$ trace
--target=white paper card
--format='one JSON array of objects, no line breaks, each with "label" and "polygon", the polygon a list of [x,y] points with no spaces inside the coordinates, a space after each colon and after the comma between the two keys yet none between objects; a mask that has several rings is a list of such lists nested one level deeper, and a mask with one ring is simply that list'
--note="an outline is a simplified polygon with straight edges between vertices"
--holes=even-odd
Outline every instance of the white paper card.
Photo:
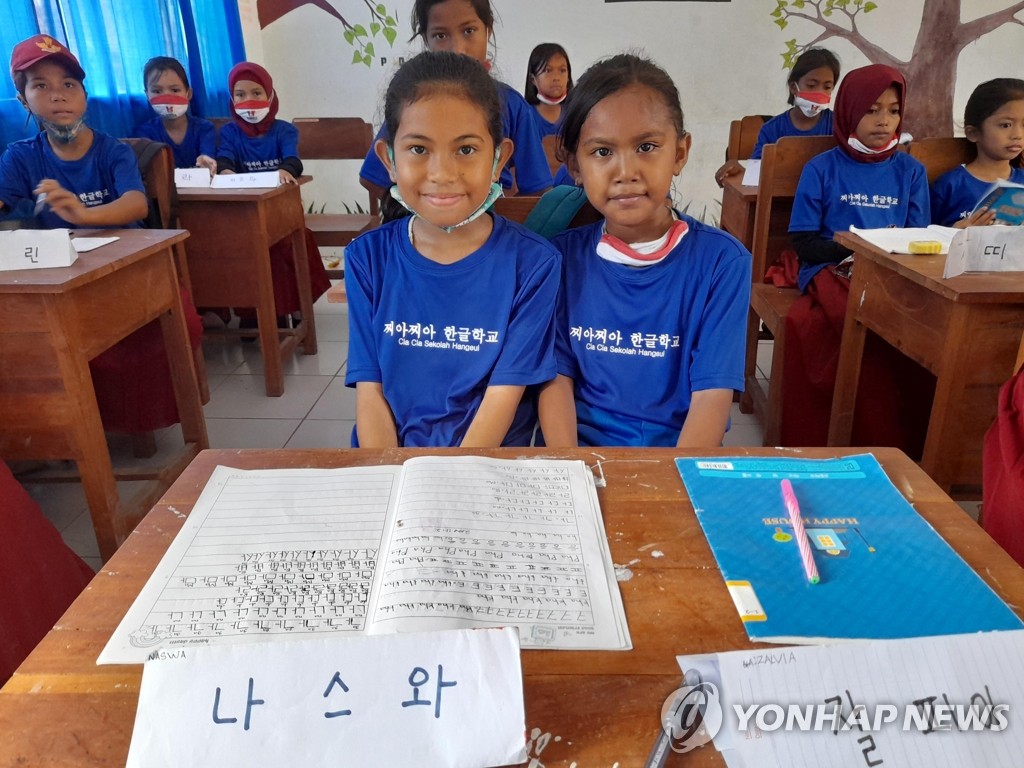
[{"label": "white paper card", "polygon": [[72,266],[77,258],[77,251],[72,247],[69,229],[52,229],[48,230],[20,230],[0,231],[0,271]]},{"label": "white paper card", "polygon": [[909,243],[913,241],[938,241],[942,247],[941,254],[948,254],[950,244],[958,230],[954,228],[937,225],[931,225],[925,228],[891,228],[863,229],[851,226],[850,231],[875,246],[890,253],[903,254],[910,254]]},{"label": "white paper card", "polygon": [[506,628],[323,639],[250,645],[188,648],[159,653],[145,665],[127,766],[152,768],[208,765],[223,768],[261,766],[430,766],[464,768],[518,764],[525,762],[525,716],[517,630]]},{"label": "white paper card", "polygon": [[200,168],[176,168],[174,171],[174,180],[177,188],[207,188],[211,186],[211,175],[208,169],[199,167]]},{"label": "white paper card", "polygon": [[273,188],[279,186],[281,182],[279,172],[275,170],[265,172],[221,174],[214,176],[211,186],[215,188]]},{"label": "white paper card", "polygon": [[761,160],[757,159],[750,159],[752,160],[740,161],[744,168],[744,174],[741,183],[744,186],[759,186]]},{"label": "white paper card", "polygon": [[949,278],[968,272],[987,272],[1020,271],[1024,270],[1024,228],[1017,226],[994,225],[970,227],[959,231],[951,243],[943,277]]},{"label": "white paper card", "polygon": [[[1024,705],[1024,630],[820,646],[782,647],[676,658],[682,670],[696,670],[701,683],[716,685],[723,718],[713,743],[729,764],[774,768],[827,765],[833,768],[898,765],[904,768],[976,766],[1007,768],[1018,766],[1024,746],[1024,730],[1017,721]],[[741,730],[739,712],[744,714],[747,726]]]},{"label": "white paper card", "polygon": [[106,245],[117,241],[119,237],[74,237],[70,242],[77,253],[86,253]]}]

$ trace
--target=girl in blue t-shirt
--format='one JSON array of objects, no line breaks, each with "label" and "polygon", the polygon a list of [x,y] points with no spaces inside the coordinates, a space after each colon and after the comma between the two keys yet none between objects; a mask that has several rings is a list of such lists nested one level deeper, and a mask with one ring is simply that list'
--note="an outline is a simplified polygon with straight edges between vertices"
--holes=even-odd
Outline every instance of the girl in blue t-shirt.
[{"label": "girl in blue t-shirt", "polygon": [[[781,444],[788,446],[826,445],[837,362],[850,287],[848,258],[852,252],[832,239],[834,234],[851,228],[924,227],[931,223],[926,170],[920,162],[898,149],[906,94],[906,81],[896,69],[876,64],[853,70],[845,77],[836,102],[833,134],[838,146],[807,161],[798,183],[789,228],[790,239],[800,261],[798,283],[802,293],[786,314],[783,370]],[[883,445],[899,447],[912,455],[920,453],[934,382],[927,372],[870,334],[864,354],[852,445]]]},{"label": "girl in blue t-shirt", "polygon": [[976,146],[977,156],[972,162],[958,167],[939,177],[931,186],[931,210],[933,223],[960,228],[994,223],[996,211],[981,209],[972,214],[973,208],[993,183],[1002,179],[1024,185],[1024,171],[1020,167],[1021,153],[1024,148],[1024,79],[1000,78],[983,83],[976,88],[968,100],[964,114],[965,136]]},{"label": "girl in blue t-shirt", "polygon": [[537,122],[542,136],[555,135],[562,112],[564,102],[573,86],[571,67],[565,48],[556,43],[543,43],[536,46],[530,54],[524,93],[525,100],[536,109]]},{"label": "girl in blue t-shirt", "polygon": [[394,183],[383,202],[384,225],[357,238],[345,250],[345,280],[351,326],[345,385],[356,387],[356,433],[352,442],[363,447],[412,446],[493,447],[530,444],[536,412],[523,390],[554,378],[553,317],[560,265],[559,255],[546,240],[486,210],[501,193],[500,172],[509,159],[513,144],[502,135],[501,99],[494,81],[476,59],[448,52],[424,52],[401,66],[389,85],[384,108],[387,139],[377,140],[374,151]]},{"label": "girl in blue t-shirt", "polygon": [[[494,14],[490,0],[416,0],[412,13],[413,36],[421,37],[429,51],[450,51],[471,57],[490,70],[491,63],[488,59],[488,48],[493,36]],[[502,170],[500,185],[507,191],[517,189],[517,194],[539,195],[552,186],[552,176],[538,129],[534,110],[516,90],[497,80],[497,85],[502,102],[502,133],[514,144],[515,154]],[[378,199],[390,185],[387,169],[371,147],[359,172],[360,182]],[[378,133],[377,139],[386,138],[386,123]]]},{"label": "girl in blue t-shirt", "polygon": [[[279,100],[270,75],[262,66],[251,62],[240,62],[229,73],[229,89],[232,99],[233,121],[221,127],[216,162],[218,173],[278,171],[282,183],[295,185],[304,168],[298,154],[298,130],[290,123],[276,118],[279,107]],[[290,315],[293,321],[300,319],[300,308],[293,253],[290,238],[272,245],[270,257],[276,309],[279,327],[286,327]],[[331,285],[317,245],[311,231],[306,227],[305,238],[311,293],[314,303]],[[240,328],[257,328],[255,313],[250,307],[234,310],[240,316]]]},{"label": "girl in blue t-shirt", "polygon": [[181,63],[172,57],[159,56],[150,59],[144,66],[143,77],[147,97],[157,116],[137,126],[135,130],[136,136],[168,144],[172,148],[176,168],[205,167],[214,175],[217,171],[215,158],[217,138],[215,127],[212,122],[188,114],[189,104],[193,94],[187,75]]},{"label": "girl in blue t-shirt", "polygon": [[751,255],[732,236],[672,210],[668,199],[673,181],[687,161],[691,139],[684,126],[677,89],[665,70],[635,55],[618,55],[595,64],[577,81],[562,118],[560,134],[568,168],[604,220],[565,231],[552,240],[563,256],[563,279],[556,316],[557,378],[540,391],[540,421],[546,443],[552,446],[603,445],[719,447],[727,427],[733,392],[743,388],[744,344],[750,285]]},{"label": "girl in blue t-shirt", "polygon": [[[787,80],[789,109],[766,122],[760,130],[750,159],[760,159],[764,145],[775,143],[784,136],[814,136],[831,134],[833,129],[833,115],[829,108],[831,94],[840,77],[840,64],[835,54],[825,48],[809,48],[797,58]],[[727,176],[743,172],[743,166],[731,159],[716,172],[716,180],[721,187]]]}]

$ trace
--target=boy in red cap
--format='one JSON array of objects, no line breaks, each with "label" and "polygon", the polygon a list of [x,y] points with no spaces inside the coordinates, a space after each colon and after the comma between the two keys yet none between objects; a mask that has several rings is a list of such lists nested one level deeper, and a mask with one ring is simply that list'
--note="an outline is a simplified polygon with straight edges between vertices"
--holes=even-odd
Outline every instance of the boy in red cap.
[{"label": "boy in red cap", "polygon": [[[43,228],[100,227],[137,227],[148,212],[148,202],[134,153],[129,146],[108,135],[91,129],[84,122],[87,96],[83,83],[85,74],[77,59],[62,43],[46,35],[37,35],[19,43],[12,52],[11,71],[20,103],[36,118],[42,130],[36,137],[10,144],[0,159],[0,214],[35,203],[35,214]],[[172,425],[179,420],[159,321],[150,322],[90,362],[96,395],[105,429],[116,432],[141,433]],[[201,323],[187,292],[182,288],[183,304],[193,347],[201,342]]]},{"label": "boy in red cap", "polygon": [[0,212],[26,199],[34,200],[39,221],[47,228],[82,226],[99,227],[134,226],[148,214],[148,202],[132,149],[109,136],[95,132],[84,123],[87,97],[83,82],[85,74],[76,58],[63,44],[48,35],[36,35],[18,44],[12,53],[11,70],[19,101],[36,119],[43,131],[34,138],[12,143],[0,159]]}]

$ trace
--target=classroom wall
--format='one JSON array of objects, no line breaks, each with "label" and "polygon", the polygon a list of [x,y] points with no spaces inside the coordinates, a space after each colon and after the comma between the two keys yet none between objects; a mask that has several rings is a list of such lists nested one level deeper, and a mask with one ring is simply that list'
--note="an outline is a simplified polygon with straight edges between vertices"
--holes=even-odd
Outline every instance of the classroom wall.
[{"label": "classroom wall", "polygon": [[[676,203],[695,215],[717,222],[720,211],[720,193],[712,177],[723,160],[730,121],[745,114],[775,114],[785,109],[786,92],[782,55],[791,39],[804,46],[823,33],[822,25],[798,18],[782,18],[786,25],[782,30],[771,15],[779,0],[608,2],[601,0],[492,0],[497,12],[495,74],[522,91],[529,52],[537,42],[552,41],[565,45],[577,76],[597,58],[618,52],[640,49],[666,68],[679,86],[688,129],[693,135],[692,156],[675,189]],[[346,23],[370,29],[370,10],[363,0],[239,0],[242,9],[258,3],[263,18],[276,17],[258,34],[259,48],[247,48],[250,58],[263,62],[274,76],[281,102],[280,117],[360,115],[379,126],[379,102],[396,59],[420,51],[420,42],[409,43],[412,0],[384,0],[388,14],[397,21],[397,39],[391,48],[378,31],[371,66],[351,63],[355,49],[344,38]],[[820,42],[838,53],[845,71],[868,63],[872,44],[904,63],[912,59],[934,69],[939,66],[943,51],[964,46],[957,60],[950,119],[956,133],[967,97],[977,83],[998,76],[1024,77],[1024,25],[1007,23],[965,45],[955,37],[962,27],[948,23],[927,40],[917,40],[923,18],[958,18],[965,25],[1021,5],[1003,0],[874,0],[875,10],[857,15],[857,26],[864,44],[858,47],[855,35]],[[315,181],[302,189],[305,201],[339,212],[344,202],[366,201],[354,178],[358,164],[308,162]],[[806,0],[802,13],[812,13],[818,2]],[[585,16],[587,34],[572,32]],[[839,11],[828,22],[841,23]]]}]

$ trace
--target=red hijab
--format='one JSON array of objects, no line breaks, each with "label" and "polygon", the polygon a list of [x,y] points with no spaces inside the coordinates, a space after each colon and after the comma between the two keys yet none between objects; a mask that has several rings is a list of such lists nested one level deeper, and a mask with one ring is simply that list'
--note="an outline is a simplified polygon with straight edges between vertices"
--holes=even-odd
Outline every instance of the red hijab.
[{"label": "red hijab", "polygon": [[848,139],[853,136],[860,121],[885,90],[894,86],[898,96],[900,109],[900,120],[893,138],[900,137],[906,96],[906,82],[901,73],[895,69],[884,65],[874,64],[850,71],[843,79],[834,108],[833,134],[840,148],[858,162],[880,162],[891,156],[898,148],[898,143],[878,154],[869,154],[858,151],[848,144]]},{"label": "red hijab", "polygon": [[241,62],[233,67],[229,74],[229,93],[233,94],[236,83],[240,80],[249,80],[257,83],[262,86],[269,96],[270,105],[268,116],[258,123],[253,124],[246,121],[236,114],[232,103],[232,117],[235,122],[245,134],[251,137],[259,136],[269,131],[278,112],[279,104],[270,74],[260,65],[250,62]]}]

